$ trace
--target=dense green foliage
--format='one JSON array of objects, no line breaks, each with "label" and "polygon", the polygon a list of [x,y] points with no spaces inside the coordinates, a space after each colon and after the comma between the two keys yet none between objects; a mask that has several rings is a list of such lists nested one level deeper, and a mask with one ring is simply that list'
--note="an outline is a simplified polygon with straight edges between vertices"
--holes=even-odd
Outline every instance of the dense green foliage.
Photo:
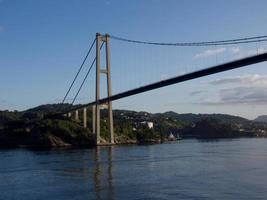
[{"label": "dense green foliage", "polygon": [[192,131],[194,135],[198,135],[198,138],[202,138],[206,139],[211,138],[229,138],[236,137],[240,136],[240,133],[238,127],[232,124],[223,123],[223,122],[217,119],[211,118],[206,118],[196,123],[196,125],[192,130]]},{"label": "dense green foliage", "polygon": [[52,120],[46,119],[46,120],[31,122],[30,123],[23,121],[15,121],[8,124],[4,130],[0,131],[0,146],[12,147],[15,146],[23,146],[42,147],[65,146],[92,146],[94,143],[93,138],[89,131],[72,122],[63,120]]},{"label": "dense green foliage", "polygon": [[141,144],[149,142],[157,142],[161,140],[161,138],[160,134],[156,132],[152,129],[150,129],[146,126],[145,125],[141,125],[137,131],[136,132],[136,138],[138,142],[139,143]]},{"label": "dense green foliage", "polygon": [[[116,143],[139,143],[156,142],[160,140],[165,140],[170,134],[170,133],[184,137],[211,138],[223,138],[249,136],[255,136],[266,137],[267,129],[267,123],[251,121],[240,117],[220,114],[178,114],[174,112],[159,113],[155,114],[144,112],[139,112],[123,110],[114,110],[114,131]],[[94,138],[92,132],[92,112],[89,108],[87,111],[87,120],[88,128],[84,130],[82,122],[83,113],[79,112],[79,120],[75,121],[72,114],[72,118],[63,117],[62,115],[55,115],[55,113],[66,111],[68,109],[75,109],[75,106],[68,104],[50,104],[40,106],[21,112],[0,111],[0,147],[29,146],[43,147],[64,146],[92,146],[94,143]],[[108,124],[107,116],[108,112],[105,109],[101,111],[101,138],[102,142],[108,141]],[[148,123],[153,123],[153,128],[148,128]]]},{"label": "dense green foliage", "polygon": [[170,117],[179,121],[194,123],[196,123],[201,120],[207,118],[211,118],[222,121],[224,123],[245,123],[249,121],[249,120],[246,119],[238,116],[235,116],[223,114],[194,114],[190,113],[184,114],[180,114],[170,111],[171,112],[167,112],[160,114],[155,114],[158,115],[162,115],[166,117]]},{"label": "dense green foliage", "polygon": [[64,112],[67,110],[72,109],[76,109],[74,108],[80,106],[78,105],[73,106],[73,105],[65,103],[66,104],[51,104],[41,105],[34,108],[29,109],[23,112],[24,113],[33,113],[44,114]]}]

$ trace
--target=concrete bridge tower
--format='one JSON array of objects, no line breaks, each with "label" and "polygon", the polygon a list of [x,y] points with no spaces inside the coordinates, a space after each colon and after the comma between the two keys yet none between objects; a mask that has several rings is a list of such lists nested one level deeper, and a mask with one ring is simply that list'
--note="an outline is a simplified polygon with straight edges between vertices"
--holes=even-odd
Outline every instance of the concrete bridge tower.
[{"label": "concrete bridge tower", "polygon": [[[103,74],[106,76],[107,82],[107,95],[108,97],[112,96],[111,85],[110,64],[110,37],[108,34],[102,35],[99,33],[96,34],[96,104],[94,108],[95,109],[94,116],[94,121],[93,119],[95,127],[92,129],[95,130],[95,137],[96,145],[100,145],[100,106],[101,106],[99,101],[100,97],[100,75]],[[113,102],[109,101],[107,102],[108,110],[108,117],[109,137],[109,143],[112,144],[114,143],[113,121],[112,103]],[[102,70],[101,65],[100,58],[101,60],[100,50],[102,43],[105,43],[105,68],[103,69]]]}]

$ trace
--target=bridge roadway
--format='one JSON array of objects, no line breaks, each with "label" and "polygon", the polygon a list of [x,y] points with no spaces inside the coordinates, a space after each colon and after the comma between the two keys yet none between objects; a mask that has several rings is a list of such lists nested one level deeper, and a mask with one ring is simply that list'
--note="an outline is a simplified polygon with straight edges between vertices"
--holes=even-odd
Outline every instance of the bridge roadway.
[{"label": "bridge roadway", "polygon": [[[123,92],[113,95],[109,97],[103,98],[98,101],[99,104],[103,104],[109,101],[112,101],[124,98],[130,96],[142,93],[159,88],[190,80],[210,75],[234,69],[244,67],[249,65],[256,64],[262,62],[267,61],[267,53],[263,53],[263,54],[256,55],[240,59],[225,63],[221,64],[197,71],[182,75],[181,75],[167,79],[157,82],[140,87]],[[75,110],[80,109],[94,105],[98,102],[94,101],[87,104],[82,105],[78,107],[77,107],[73,110],[67,112],[71,112]]]}]

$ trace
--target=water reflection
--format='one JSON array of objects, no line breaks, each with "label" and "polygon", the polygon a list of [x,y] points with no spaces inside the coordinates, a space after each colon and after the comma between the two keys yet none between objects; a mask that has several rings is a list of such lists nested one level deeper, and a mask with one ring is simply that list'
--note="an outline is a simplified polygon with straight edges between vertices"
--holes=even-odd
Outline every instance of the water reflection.
[{"label": "water reflection", "polygon": [[114,191],[113,180],[112,161],[113,147],[99,147],[99,146],[95,149],[94,154],[94,156],[93,161],[94,159],[93,179],[93,187],[95,192],[96,198],[97,199],[110,199],[110,200],[114,199]]},{"label": "water reflection", "polygon": [[10,150],[0,150],[0,199],[40,200],[55,199],[59,200],[72,199],[156,199],[166,199],[170,200],[183,199],[267,199],[267,189],[266,185],[267,177],[267,153],[267,139],[246,139],[222,140],[216,143],[208,142],[200,142],[196,140],[184,140],[178,143],[155,145],[133,146],[100,147],[92,149],[77,149],[44,151]]},{"label": "water reflection", "polygon": [[113,167],[112,165],[112,161],[113,147],[109,147],[108,150],[108,198],[112,200],[114,199],[114,194],[113,179],[112,167]]}]

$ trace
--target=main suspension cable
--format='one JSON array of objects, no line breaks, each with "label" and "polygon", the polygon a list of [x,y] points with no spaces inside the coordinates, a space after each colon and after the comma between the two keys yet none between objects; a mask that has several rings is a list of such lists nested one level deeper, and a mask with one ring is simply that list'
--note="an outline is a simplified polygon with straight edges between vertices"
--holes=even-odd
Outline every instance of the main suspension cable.
[{"label": "main suspension cable", "polygon": [[68,95],[76,80],[86,61],[96,41],[96,40],[95,38],[89,49],[84,59],[83,60],[83,61],[80,67],[73,80],[68,90],[63,99],[62,103],[64,103]]},{"label": "main suspension cable", "polygon": [[[83,80],[74,98],[71,104],[72,105],[73,105],[76,99],[80,92],[80,91],[82,88],[91,70],[96,61],[96,57],[95,57],[92,63],[91,64],[91,65],[86,74],[86,75]],[[100,51],[101,50],[104,44],[104,42],[103,42],[100,47]]]},{"label": "main suspension cable", "polygon": [[197,42],[184,42],[172,43],[156,42],[152,42],[137,40],[135,40],[124,38],[111,35],[110,38],[111,38],[115,40],[121,41],[134,43],[151,45],[166,46],[210,46],[227,45],[238,44],[247,43],[251,43],[267,41],[267,35],[251,37],[242,38],[226,40],[211,41]]}]

